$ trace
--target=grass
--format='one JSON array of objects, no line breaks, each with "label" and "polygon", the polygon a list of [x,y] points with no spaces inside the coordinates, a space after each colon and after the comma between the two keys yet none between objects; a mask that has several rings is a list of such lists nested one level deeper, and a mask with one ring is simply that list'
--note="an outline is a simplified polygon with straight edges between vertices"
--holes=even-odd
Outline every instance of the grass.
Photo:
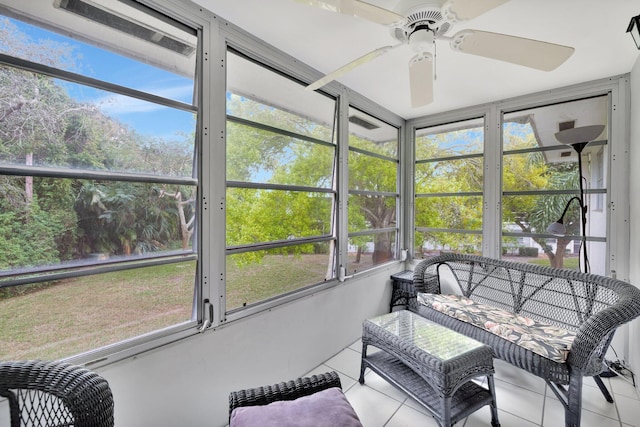
[{"label": "grass", "polygon": [[[186,262],[64,280],[50,286],[35,288],[12,297],[0,299],[0,360],[41,358],[55,359],[91,350],[190,320],[191,316],[195,271],[195,262]],[[235,265],[233,256],[227,261],[227,309],[231,310],[324,281],[329,260],[328,255],[267,255],[259,263],[242,267]],[[574,257],[564,259],[565,268],[577,268],[579,260]],[[527,262],[543,265],[550,265],[547,258],[538,258]],[[351,268],[362,269],[362,265],[350,264]]]},{"label": "grass", "polygon": [[237,266],[232,255],[227,263],[227,311],[267,299],[271,297],[296,290],[308,285],[325,281],[330,256],[326,254],[315,254],[313,255],[271,255],[265,256],[260,264],[253,264],[243,267]]},{"label": "grass", "polygon": [[[55,359],[95,349],[190,320],[192,314],[195,262],[157,266],[64,280],[45,287],[33,287],[27,292],[18,292],[15,296],[0,298],[0,360],[33,359]],[[293,256],[271,255],[263,258],[262,263],[239,267],[230,262],[227,271],[227,309],[237,308],[323,281],[327,272],[328,255],[313,255]]]},{"label": "grass", "polygon": [[191,319],[195,262],[176,264],[172,264],[64,280],[55,285],[10,298],[0,300],[0,360],[41,358],[46,359],[55,359],[94,349]]},{"label": "grass", "polygon": [[[575,257],[565,257],[563,261],[564,264],[563,269],[571,269],[575,270],[579,269],[579,258]],[[544,257],[545,258],[532,259],[527,262],[538,265],[546,266],[550,266],[550,262],[548,258]]]}]

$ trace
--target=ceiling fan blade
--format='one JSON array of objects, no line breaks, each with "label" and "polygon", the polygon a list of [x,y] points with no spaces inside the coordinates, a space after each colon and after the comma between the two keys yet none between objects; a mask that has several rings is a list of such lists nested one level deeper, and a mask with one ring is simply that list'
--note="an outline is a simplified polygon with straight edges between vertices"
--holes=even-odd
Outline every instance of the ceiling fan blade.
[{"label": "ceiling fan blade", "polygon": [[364,2],[357,0],[296,0],[297,2],[321,8],[327,10],[339,13],[359,17],[377,23],[385,25],[390,25],[402,21],[404,17],[386,9]]},{"label": "ceiling fan blade", "polygon": [[472,19],[507,2],[509,0],[448,0],[442,7],[443,15],[458,21],[463,21]]},{"label": "ceiling fan blade", "polygon": [[384,46],[368,53],[350,62],[309,85],[305,88],[308,90],[315,90],[340,77],[355,68],[395,48],[403,45],[402,43],[394,46]]},{"label": "ceiling fan blade", "polygon": [[573,53],[575,49],[571,47],[535,40],[496,33],[473,30],[464,30],[452,36],[451,45],[452,49],[465,53],[490,58],[544,71],[551,71],[563,64]]},{"label": "ceiling fan blade", "polygon": [[412,108],[417,108],[429,104],[433,101],[433,62],[431,54],[427,53],[413,58],[409,64],[410,85],[411,97],[411,104]]}]

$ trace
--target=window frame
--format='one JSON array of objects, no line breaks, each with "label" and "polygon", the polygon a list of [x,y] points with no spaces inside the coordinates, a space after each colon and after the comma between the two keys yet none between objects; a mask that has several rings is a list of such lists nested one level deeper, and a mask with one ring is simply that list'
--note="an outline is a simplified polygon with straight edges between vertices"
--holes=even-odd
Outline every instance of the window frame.
[{"label": "window frame", "polygon": [[[352,231],[348,231],[346,238],[348,247],[350,238],[355,237],[370,237],[375,238],[376,235],[393,232],[395,233],[395,252],[392,259],[386,261],[357,271],[351,271],[347,257],[346,263],[341,266],[346,266],[340,273],[343,277],[346,275],[356,275],[376,268],[387,263],[400,261],[403,257],[402,253],[404,247],[401,240],[402,220],[402,178],[401,155],[403,154],[401,141],[402,132],[402,128],[387,122],[386,120],[376,116],[365,109],[350,104],[348,111],[350,115],[352,109],[386,125],[396,129],[396,159],[383,154],[377,153],[353,146],[349,143],[351,132],[349,132],[349,136],[346,141],[347,149],[347,174],[349,174],[349,158],[352,153],[388,162],[395,163],[396,167],[396,172],[395,191],[385,191],[359,190],[351,189],[349,185],[349,179],[347,179],[347,206],[349,202],[349,196],[374,196],[395,198],[395,226],[383,228],[372,228],[364,230]],[[346,127],[349,127],[351,122],[347,119]]]},{"label": "window frame", "polygon": [[[194,88],[193,103],[189,104],[61,69],[0,53],[0,64],[72,83],[78,84],[191,113],[197,115],[193,155],[192,177],[163,176],[145,173],[118,171],[106,171],[68,168],[57,166],[0,165],[0,174],[11,176],[28,176],[61,179],[102,180],[109,183],[128,182],[143,184],[161,184],[184,185],[196,188],[195,224],[191,249],[177,250],[132,257],[114,257],[104,260],[88,260],[12,270],[0,273],[0,286],[4,287],[43,282],[62,279],[89,276],[141,268],[195,261],[191,319],[97,348],[66,356],[62,360],[94,367],[103,366],[160,346],[198,333],[197,327],[203,323],[203,305],[197,303],[202,294],[201,269],[201,218],[202,158],[203,120],[207,106],[202,100],[207,83],[204,76],[208,71],[203,65],[209,42],[210,20],[194,8],[182,9],[159,7],[151,0],[139,0],[143,7],[148,6],[150,16],[162,15],[192,30],[198,41],[194,73]],[[7,6],[0,6],[4,14],[46,29],[48,24],[43,14],[39,19],[14,12]]]},{"label": "window frame", "polygon": [[[452,233],[463,235],[479,235],[481,239],[481,250],[482,252],[485,245],[485,226],[486,214],[483,207],[482,218],[482,228],[478,230],[469,229],[436,228],[430,227],[418,226],[415,222],[415,206],[419,198],[456,197],[481,198],[481,206],[486,206],[485,198],[487,194],[486,188],[487,178],[486,156],[487,150],[487,112],[480,113],[473,108],[470,113],[457,116],[451,116],[448,120],[442,121],[428,121],[423,125],[412,127],[413,137],[413,141],[412,145],[413,151],[413,196],[414,204],[412,238],[413,236],[412,251],[415,257],[415,249],[416,233],[429,231],[433,232]],[[467,159],[481,159],[483,162],[483,186],[480,191],[458,192],[426,193],[417,193],[415,185],[415,173],[417,165],[431,163],[464,160]],[[469,153],[449,156],[424,159],[416,159],[416,141],[418,137],[418,133],[422,130],[430,128],[474,121],[483,121],[479,127],[483,129],[482,144],[482,151],[475,153]],[[421,249],[421,258],[423,257]]]},{"label": "window frame", "polygon": [[[333,185],[329,188],[298,185],[227,180],[225,175],[225,195],[228,188],[268,190],[291,192],[323,193],[333,197],[331,217],[332,229],[327,234],[314,236],[226,246],[226,238],[224,254],[225,261],[230,255],[295,246],[304,244],[328,242],[332,247],[337,247],[336,220],[337,192],[336,187],[338,142],[335,130],[337,123],[338,99],[320,92],[317,96],[325,96],[334,101],[334,128],[332,132],[333,143],[273,126],[232,115],[225,111],[226,122],[237,124],[242,126],[266,131],[273,134],[293,138],[303,142],[333,148]],[[309,283],[295,290],[272,296],[265,299],[249,303],[245,306],[230,308],[226,306],[227,292],[226,279],[223,287],[219,288],[222,304],[220,311],[222,323],[273,307],[311,292],[333,280],[337,277],[337,258],[335,250],[333,256],[328,259],[332,264],[333,275],[323,282]],[[283,69],[262,61],[247,51],[237,47],[232,43],[228,43],[225,54],[233,53],[242,59],[252,63],[277,76],[304,85],[301,81]],[[227,166],[225,157],[225,171]],[[225,146],[229,142],[225,140]]]},{"label": "window frame", "polygon": [[[583,160],[582,178],[588,182],[585,189],[585,196],[589,208],[587,224],[591,223],[591,216],[589,212],[594,212],[598,209],[588,202],[588,198],[592,195],[600,198],[608,196],[611,183],[602,176],[603,181],[608,182],[606,187],[591,188],[591,183],[594,176],[589,167]],[[507,197],[528,196],[541,197],[557,195],[574,196],[579,196],[579,190],[576,188],[556,190],[549,189],[533,190],[506,190],[502,187],[501,198]],[[574,150],[566,145],[557,142],[553,145],[511,150],[504,150],[504,144],[502,148],[502,159],[506,156],[533,153],[553,152]],[[581,242],[593,242],[606,243],[609,238],[591,235],[587,232],[588,236],[581,236],[581,232],[573,235],[567,234],[566,237],[574,237],[571,252],[580,254],[581,250],[575,250],[575,246],[581,247]],[[575,102],[587,101],[591,99],[603,98],[609,107],[610,103],[611,91],[597,96],[579,97],[561,102],[555,102],[539,105],[534,108],[543,108]],[[542,238],[549,235],[545,232],[519,232],[503,231],[501,237],[513,237]],[[605,134],[604,139],[591,141],[588,148],[599,147],[600,158],[604,160],[604,152],[609,144],[609,138]],[[502,110],[501,127],[504,131],[504,116],[510,114],[529,109]],[[607,131],[610,127],[609,123],[605,123]],[[583,158],[589,155],[582,153]],[[576,174],[579,173],[576,165]]]},{"label": "window frame", "polygon": [[[414,141],[416,129],[447,123],[458,120],[485,115],[485,161],[483,235],[483,255],[496,258],[501,257],[501,200],[502,132],[502,114],[521,109],[528,109],[556,103],[567,102],[590,97],[609,95],[610,101],[608,112],[609,118],[609,154],[605,171],[608,183],[606,208],[610,210],[607,215],[607,245],[606,274],[628,281],[629,266],[624,256],[628,251],[630,242],[629,229],[628,175],[629,125],[628,111],[629,95],[629,82],[628,75],[621,75],[542,92],[530,94],[446,113],[409,120],[407,124],[407,134]],[[405,212],[406,219],[415,227],[414,212]],[[413,247],[415,236],[411,235],[409,244]],[[412,183],[414,170],[407,179]]]}]

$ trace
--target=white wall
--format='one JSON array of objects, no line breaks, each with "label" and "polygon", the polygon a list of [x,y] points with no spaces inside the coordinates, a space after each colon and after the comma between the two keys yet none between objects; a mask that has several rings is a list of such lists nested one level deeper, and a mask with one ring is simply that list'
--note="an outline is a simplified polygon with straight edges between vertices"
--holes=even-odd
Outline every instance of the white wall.
[{"label": "white wall", "polygon": [[[640,168],[632,166],[640,164],[640,55],[631,71],[630,84],[631,91],[630,126],[630,160],[631,166],[629,203],[630,201],[630,232],[629,271],[631,283],[640,286],[640,221],[637,220],[640,216]],[[640,376],[640,319],[636,319],[629,327],[629,362],[634,373]]]},{"label": "white wall", "polygon": [[354,278],[332,288],[187,339],[96,370],[108,380],[114,394],[116,425],[129,427],[168,426],[213,427],[226,425],[228,420],[228,396],[230,391],[280,382],[298,377],[311,370],[359,338],[363,319],[388,311],[391,291],[389,275],[400,270],[399,264],[392,268],[385,268],[361,278]]}]

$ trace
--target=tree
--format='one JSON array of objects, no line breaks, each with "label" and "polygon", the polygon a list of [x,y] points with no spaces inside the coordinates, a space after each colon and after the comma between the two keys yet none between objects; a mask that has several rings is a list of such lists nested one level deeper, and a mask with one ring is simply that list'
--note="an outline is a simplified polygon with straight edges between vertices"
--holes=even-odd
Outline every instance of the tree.
[{"label": "tree", "polygon": [[[449,160],[423,162],[415,165],[415,194],[447,194],[447,196],[417,198],[415,202],[415,223],[419,226],[439,229],[482,230],[482,207],[480,197],[463,195],[451,196],[450,194],[474,192],[481,192],[483,188],[483,162],[481,157],[466,157],[466,155],[482,153],[483,134],[476,128],[466,129],[423,136],[416,139],[416,160],[445,158]],[[447,250],[475,252],[480,249],[480,235],[449,232],[429,232],[415,238],[416,247],[420,249],[425,242],[429,242],[434,246]]]},{"label": "tree", "polygon": [[[375,157],[356,152],[350,152],[348,165],[349,171],[349,190],[359,190],[373,192],[386,192],[395,193],[397,189],[397,162],[379,159]],[[394,227],[396,222],[397,209],[395,197],[370,194],[372,195],[349,195],[349,232],[366,231]],[[374,245],[372,259],[374,265],[394,258],[393,245],[395,241],[395,233],[384,232],[373,234],[373,241]],[[369,141],[352,134],[350,138],[350,145],[372,152],[376,152],[394,158],[397,150],[393,142],[385,144],[378,144],[373,141]],[[358,258],[364,245],[370,240],[366,236],[352,239],[358,248]]]},{"label": "tree", "polygon": [[189,245],[189,241],[192,237],[194,230],[193,226],[195,219],[195,210],[191,209],[189,215],[189,220],[187,220],[187,214],[184,212],[195,203],[195,195],[193,191],[187,200],[183,200],[182,192],[178,190],[172,193],[169,193],[164,190],[159,190],[161,198],[165,196],[172,197],[175,201],[177,211],[180,222],[182,249],[187,250]]},{"label": "tree", "polygon": [[[562,190],[578,187],[578,176],[575,164],[571,163],[561,163],[549,164],[541,151],[523,154],[504,156],[503,175],[503,187],[509,191]],[[544,234],[548,225],[554,222],[559,218],[571,195],[545,195],[537,197],[523,196],[503,198],[503,223],[512,223],[518,226],[523,232]],[[558,237],[555,252],[546,238],[533,236],[533,240],[541,247],[553,267],[563,268],[566,248],[573,239],[569,238]],[[536,147],[538,143],[530,129],[524,136],[519,136],[519,132],[506,131],[505,150],[513,150]],[[574,207],[568,210],[565,221],[569,235],[577,233],[579,224],[579,210]]]},{"label": "tree", "polygon": [[[335,148],[302,140],[290,135],[227,121],[227,181],[326,188],[332,188],[335,159]],[[227,246],[232,246],[277,241],[328,234],[332,229],[332,197],[320,192],[247,188],[241,183],[239,187],[232,186],[227,189],[226,208],[227,218],[226,225]],[[227,104],[229,114],[279,129],[327,141],[331,140],[332,130],[306,118],[235,95],[230,95]],[[272,249],[269,253],[313,253],[317,248],[313,245],[290,245],[280,249]],[[240,264],[261,261],[265,251],[252,251],[234,256],[235,261]]]},{"label": "tree", "polygon": [[[2,155],[8,157],[8,161],[32,165],[36,156],[42,162],[46,159],[51,159],[50,150],[64,150],[62,135],[65,124],[65,115],[85,107],[73,102],[66,92],[52,78],[37,73],[3,66],[0,70],[0,87],[12,89],[0,91],[0,140],[3,146]],[[70,46],[45,40],[32,41],[6,18],[0,20],[0,40],[12,40],[2,47],[6,53],[51,66],[61,68],[73,66],[75,59],[73,50]],[[28,203],[33,197],[33,177],[25,177],[25,195]]]}]

